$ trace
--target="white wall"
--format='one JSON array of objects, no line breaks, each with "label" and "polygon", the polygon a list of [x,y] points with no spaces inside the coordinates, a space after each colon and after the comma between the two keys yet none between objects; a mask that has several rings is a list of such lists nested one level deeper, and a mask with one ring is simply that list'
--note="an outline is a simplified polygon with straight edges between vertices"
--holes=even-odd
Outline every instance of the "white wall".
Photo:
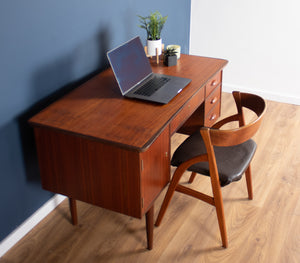
[{"label": "white wall", "polygon": [[262,95],[267,99],[296,104],[300,105],[300,0],[192,0],[191,9],[190,54],[228,59],[229,63],[224,71],[223,90],[228,91],[235,89],[253,92]]}]

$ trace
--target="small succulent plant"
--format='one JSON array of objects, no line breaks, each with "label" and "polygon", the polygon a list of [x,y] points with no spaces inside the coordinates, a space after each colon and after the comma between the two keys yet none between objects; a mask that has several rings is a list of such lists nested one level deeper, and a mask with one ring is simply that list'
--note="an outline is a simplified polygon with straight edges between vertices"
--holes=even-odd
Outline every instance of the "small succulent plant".
[{"label": "small succulent plant", "polygon": [[169,48],[164,51],[164,56],[166,57],[170,56],[174,56],[178,53],[177,52],[174,48]]}]

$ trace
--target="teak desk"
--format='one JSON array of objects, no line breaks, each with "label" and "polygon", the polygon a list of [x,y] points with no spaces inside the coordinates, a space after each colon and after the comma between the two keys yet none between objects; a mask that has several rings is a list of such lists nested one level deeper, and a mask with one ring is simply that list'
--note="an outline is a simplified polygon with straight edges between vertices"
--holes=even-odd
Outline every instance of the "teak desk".
[{"label": "teak desk", "polygon": [[170,138],[176,132],[191,133],[200,126],[210,126],[216,120],[220,113],[220,106],[222,75],[222,69],[227,64],[226,60],[186,55],[182,55],[176,66],[168,67],[153,62],[153,72],[185,77],[192,79],[191,83],[167,105],[161,105],[122,97],[111,69],[106,70],[52,104],[29,120],[34,127],[42,184],[43,188],[52,192],[66,195],[69,199],[73,225],[77,224],[76,199],[137,218],[142,218],[146,213],[146,222],[148,249],[153,247],[153,219],[154,203],[159,194],[168,183],[170,178]]}]

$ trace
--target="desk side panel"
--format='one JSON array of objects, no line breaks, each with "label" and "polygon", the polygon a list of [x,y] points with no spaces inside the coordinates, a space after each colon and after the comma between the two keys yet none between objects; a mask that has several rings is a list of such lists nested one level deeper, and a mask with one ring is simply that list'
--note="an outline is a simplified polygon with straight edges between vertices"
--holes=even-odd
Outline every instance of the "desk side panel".
[{"label": "desk side panel", "polygon": [[66,196],[134,217],[141,218],[140,168],[139,156],[139,152],[130,151],[97,141],[75,136],[50,129],[35,127],[35,132],[42,184],[43,188],[52,192],[62,194]]}]

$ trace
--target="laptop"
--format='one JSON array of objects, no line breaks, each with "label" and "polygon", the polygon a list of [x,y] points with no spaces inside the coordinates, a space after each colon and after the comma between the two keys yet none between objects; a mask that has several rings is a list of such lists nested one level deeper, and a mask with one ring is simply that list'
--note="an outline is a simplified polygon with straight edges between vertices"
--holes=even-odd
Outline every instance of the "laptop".
[{"label": "laptop", "polygon": [[191,82],[191,79],[153,73],[149,60],[146,55],[143,46],[139,37],[135,37],[118,47],[107,52],[107,56],[121,92],[123,96],[130,98],[140,99],[157,103],[166,104],[179,93],[181,92],[183,88]]}]

